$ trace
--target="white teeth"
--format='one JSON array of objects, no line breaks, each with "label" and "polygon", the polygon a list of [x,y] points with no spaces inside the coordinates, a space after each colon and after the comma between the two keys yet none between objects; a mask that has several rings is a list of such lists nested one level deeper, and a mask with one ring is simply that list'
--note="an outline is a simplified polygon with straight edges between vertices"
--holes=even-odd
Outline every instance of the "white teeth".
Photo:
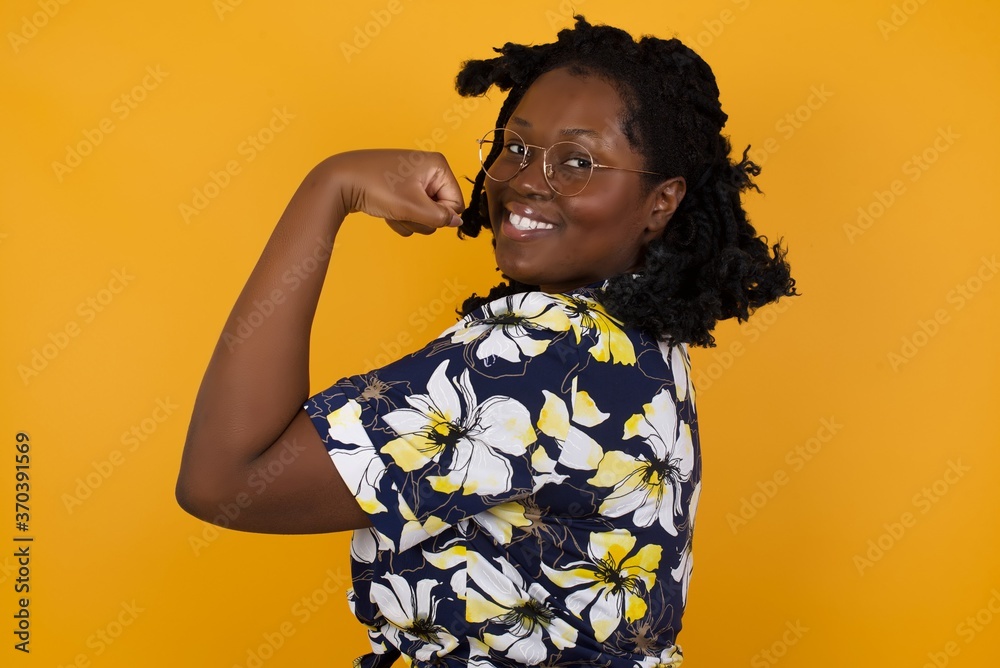
[{"label": "white teeth", "polygon": [[512,225],[517,229],[521,230],[544,229],[554,229],[554,225],[549,224],[523,217],[510,211],[509,218]]}]

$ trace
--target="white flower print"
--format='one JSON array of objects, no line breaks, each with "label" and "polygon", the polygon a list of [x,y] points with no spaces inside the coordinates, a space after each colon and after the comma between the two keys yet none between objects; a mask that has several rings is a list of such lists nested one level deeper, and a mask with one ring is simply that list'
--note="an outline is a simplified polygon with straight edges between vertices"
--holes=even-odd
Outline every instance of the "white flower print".
[{"label": "white flower print", "polygon": [[430,515],[421,523],[410,508],[403,495],[398,495],[398,509],[401,517],[406,520],[401,530],[399,542],[399,552],[404,551],[426,539],[443,531],[449,527],[440,518],[434,515]]},{"label": "white flower print", "polygon": [[496,668],[490,659],[489,648],[486,644],[474,637],[469,637],[468,640],[470,648],[469,655],[470,660],[468,664],[469,668]]},{"label": "white flower print", "polygon": [[688,586],[693,568],[693,556],[691,540],[689,539],[685,544],[680,556],[680,560],[677,566],[671,570],[671,575],[674,580],[681,583],[682,589],[682,601],[686,606]]},{"label": "white flower print", "polygon": [[[380,638],[381,634],[380,627],[371,627],[370,625],[367,629],[370,645],[374,654],[379,655],[385,654],[388,649],[385,642]],[[347,589],[347,597],[349,609],[353,614],[357,615],[360,600],[354,587]]]},{"label": "white flower print", "polygon": [[396,647],[400,646],[400,633],[410,639],[424,643],[416,653],[416,657],[423,661],[429,661],[434,653],[443,656],[458,646],[458,639],[437,623],[436,618],[438,599],[432,595],[433,588],[438,585],[437,581],[429,578],[418,581],[414,590],[403,576],[389,573],[382,578],[390,584],[389,588],[379,582],[372,582],[370,590],[371,598],[389,624],[381,629],[386,638]]},{"label": "white flower print", "polygon": [[385,464],[378,455],[361,421],[362,407],[353,398],[327,415],[328,435],[345,446],[331,450],[330,455],[342,477],[365,512],[371,514],[386,512],[387,508],[377,499],[377,487],[382,476],[385,472]]},{"label": "white flower print", "polygon": [[463,520],[456,528],[463,529],[458,536],[447,541],[441,550],[437,551],[427,550],[421,550],[423,556],[427,563],[437,569],[443,571],[451,570],[457,566],[462,566],[453,573],[450,584],[457,598],[462,600],[466,599],[466,584],[467,578],[465,565],[467,548],[465,546],[468,520]]},{"label": "white flower print", "polygon": [[441,337],[451,334],[451,342],[469,344],[478,341],[475,352],[478,359],[486,361],[498,357],[510,362],[519,362],[524,357],[534,357],[545,351],[550,343],[548,339],[533,338],[530,333],[539,331],[562,332],[570,329],[570,323],[564,311],[555,307],[552,297],[536,291],[517,294],[484,305],[484,315],[477,318],[466,317],[445,331]]},{"label": "white flower print", "polygon": [[695,485],[689,505],[690,529],[689,528],[688,538],[682,551],[680,561],[676,567],[670,571],[674,580],[682,584],[682,601],[686,606],[688,588],[693,568],[693,562],[692,541],[694,521],[700,496],[701,486],[700,479]]},{"label": "white flower print", "polygon": [[557,395],[547,390],[542,390],[546,400],[538,419],[538,429],[555,440],[559,446],[558,462],[568,467],[579,470],[593,470],[597,467],[604,453],[600,445],[585,432],[570,422],[589,427],[599,425],[607,419],[609,414],[600,411],[594,401],[586,391],[578,389],[578,378],[574,377],[572,383],[571,408]]},{"label": "white flower print", "polygon": [[492,495],[510,490],[513,470],[505,455],[522,456],[536,439],[529,412],[525,406],[510,397],[494,394],[480,404],[471,383],[469,370],[465,369],[460,378],[449,381],[446,373],[449,360],[445,360],[436,368],[428,382],[428,394],[407,395],[406,399],[412,408],[400,408],[384,416],[384,420],[399,436],[381,448],[405,471],[414,471],[433,461],[445,464],[450,473],[443,476],[428,476],[427,480],[436,491],[448,493],[461,489],[466,494]]},{"label": "white flower print", "polygon": [[681,502],[682,483],[689,481],[694,465],[695,458],[690,426],[677,418],[675,403],[666,388],[656,394],[651,401],[643,406],[643,414],[635,414],[625,424],[623,438],[627,440],[638,436],[644,440],[650,452],[641,454],[637,457],[622,451],[610,451],[605,453],[595,474],[588,482],[597,486],[614,488],[602,503],[599,512],[607,517],[619,517],[632,513],[635,526],[648,527],[658,520],[661,526],[674,537],[678,535],[674,515],[682,513]]},{"label": "white flower print", "polygon": [[537,583],[533,582],[526,587],[523,577],[511,564],[501,557],[495,557],[499,570],[478,553],[471,551],[467,554],[469,579],[476,587],[470,586],[467,593],[468,613],[471,622],[488,622],[505,628],[503,634],[483,633],[485,645],[503,654],[508,659],[519,664],[536,665],[549,655],[543,639],[547,635],[555,647],[561,650],[576,645],[577,631],[557,615],[557,610],[546,601],[550,594]]},{"label": "white flower print", "polygon": [[525,527],[531,525],[531,520],[525,517],[525,508],[520,502],[512,501],[492,506],[470,518],[488,532],[498,543],[506,545],[511,542],[514,527]]},{"label": "white flower print", "polygon": [[682,402],[689,399],[693,403],[695,399],[695,389],[691,379],[691,367],[688,346],[684,343],[670,345],[662,340],[657,343],[662,356],[669,367],[674,379],[677,401]]},{"label": "white flower print", "polygon": [[373,527],[368,527],[355,530],[352,534],[350,546],[350,554],[353,559],[366,563],[373,563],[378,551],[394,549],[393,541]]},{"label": "white flower print", "polygon": [[657,656],[648,657],[635,663],[635,668],[681,668],[683,661],[682,648],[678,645],[674,644],[665,649]]},{"label": "white flower print", "polygon": [[543,485],[551,483],[558,484],[563,482],[568,476],[563,474],[556,474],[554,471],[556,465],[556,461],[550,458],[544,448],[539,444],[533,452],[531,457],[533,486],[532,493],[536,493]]},{"label": "white flower print", "polygon": [[584,587],[569,594],[565,600],[567,608],[579,618],[584,609],[590,604],[589,618],[597,642],[603,642],[620,626],[623,615],[630,623],[646,615],[647,605],[643,597],[654,584],[662,553],[662,546],[654,544],[646,544],[633,554],[637,538],[626,529],[607,532],[591,532],[586,560],[570,563],[567,570],[553,569],[543,562],[541,566],[546,575],[553,583],[562,588]]},{"label": "white flower print", "polygon": [[556,295],[562,302],[563,308],[569,318],[576,338],[576,342],[580,343],[584,331],[593,331],[598,340],[588,351],[596,361],[628,365],[636,365],[636,356],[634,347],[628,335],[623,331],[621,322],[607,313],[599,302],[574,295]]},{"label": "white flower print", "polygon": [[689,503],[689,515],[692,532],[697,514],[697,510],[700,498],[701,486],[701,480],[698,480],[694,485]]}]

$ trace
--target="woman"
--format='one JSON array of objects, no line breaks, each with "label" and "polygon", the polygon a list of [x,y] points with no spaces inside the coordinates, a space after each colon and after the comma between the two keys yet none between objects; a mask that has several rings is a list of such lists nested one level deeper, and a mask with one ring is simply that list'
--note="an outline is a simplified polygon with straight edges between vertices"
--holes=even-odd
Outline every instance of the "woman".
[{"label": "woman", "polygon": [[[234,499],[241,510],[228,526],[247,531],[295,533],[353,530],[351,609],[368,628],[373,650],[355,665],[388,666],[402,654],[408,665],[522,665],[679,666],[683,656],[676,642],[690,578],[693,525],[701,483],[699,440],[687,345],[712,345],[714,324],[796,292],[779,244],[770,249],[746,219],[739,197],[760,169],[748,160],[732,164],[714,77],[706,63],[676,40],[634,39],[616,28],[590,25],[579,15],[574,29],[560,32],[556,43],[534,46],[506,44],[495,59],[466,62],[457,79],[461,95],[483,95],[493,84],[510,92],[495,126],[478,141],[482,163],[469,208],[443,156],[401,151],[358,151],[331,156],[312,170],[294,195],[230,315],[197,396],[176,490],[182,508],[208,521]],[[454,226],[470,237],[489,226],[504,283],[463,303],[460,320],[424,348],[380,369],[348,377],[309,398],[308,340],[334,237],[348,214],[357,210],[382,218],[402,236]],[[281,276],[294,265],[315,267],[292,292],[282,287]],[[407,177],[394,173],[402,158],[420,166]]]}]

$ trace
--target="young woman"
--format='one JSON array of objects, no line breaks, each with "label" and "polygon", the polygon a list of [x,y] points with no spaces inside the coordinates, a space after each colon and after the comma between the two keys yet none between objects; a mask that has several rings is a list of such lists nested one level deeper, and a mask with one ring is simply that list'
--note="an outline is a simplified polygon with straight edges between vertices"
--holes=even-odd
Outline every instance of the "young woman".
[{"label": "young woman", "polygon": [[[478,139],[482,165],[467,209],[458,183],[442,155],[386,150],[356,151],[332,156],[315,167],[294,194],[230,315],[198,393],[181,465],[176,498],[185,510],[208,521],[236,499],[241,510],[230,528],[278,534],[354,530],[351,548],[354,584],[348,602],[371,636],[372,652],[355,662],[361,667],[389,666],[401,655],[409,665],[680,666],[683,657],[677,641],[691,571],[693,526],[701,485],[701,459],[688,345],[715,345],[710,333],[719,319],[748,318],[752,309],[796,292],[779,243],[771,250],[747,220],[739,198],[760,168],[746,159],[732,163],[715,78],[705,61],[675,39],[641,38],[579,17],[554,43],[534,46],[507,43],[494,59],[466,62],[456,80],[461,95],[481,95],[494,85],[510,91],[495,126]],[[505,283],[464,301],[460,320],[420,350],[384,367],[346,378],[309,397],[309,334],[334,238],[349,213],[359,211],[381,218],[403,236],[453,226],[468,237],[488,226]],[[285,290],[280,277],[310,257],[315,268],[294,292]],[[401,156],[420,166],[409,176],[394,174]],[[268,317],[251,317],[265,302],[273,306]]]}]

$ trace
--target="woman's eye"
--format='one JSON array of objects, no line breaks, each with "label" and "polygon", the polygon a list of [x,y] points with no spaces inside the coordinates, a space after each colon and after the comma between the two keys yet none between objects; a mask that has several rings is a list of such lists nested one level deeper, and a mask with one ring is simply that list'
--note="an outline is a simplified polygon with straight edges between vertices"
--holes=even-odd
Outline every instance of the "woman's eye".
[{"label": "woman's eye", "polygon": [[592,164],[590,160],[582,157],[572,157],[565,160],[563,164],[570,168],[583,170],[590,169]]},{"label": "woman's eye", "polygon": [[505,145],[505,149],[509,152],[514,154],[520,156],[524,155],[525,150],[524,146],[515,142],[509,142]]}]

